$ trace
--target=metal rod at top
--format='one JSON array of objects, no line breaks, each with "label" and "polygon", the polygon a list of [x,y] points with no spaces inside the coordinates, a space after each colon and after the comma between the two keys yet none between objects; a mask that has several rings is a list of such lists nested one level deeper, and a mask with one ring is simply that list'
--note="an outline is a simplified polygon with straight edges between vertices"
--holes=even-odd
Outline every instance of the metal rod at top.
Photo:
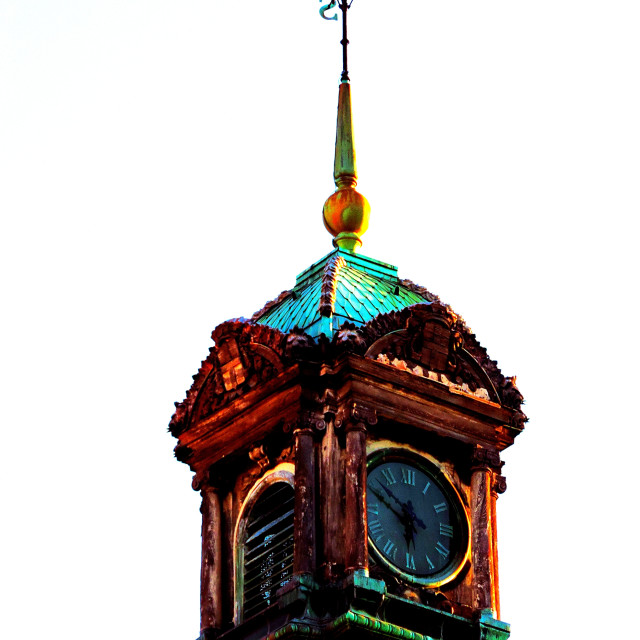
[{"label": "metal rod at top", "polygon": [[350,3],[347,3],[347,0],[340,0],[338,5],[342,12],[342,38],[341,42],[343,49],[343,67],[341,77],[341,81],[345,82],[349,82],[348,67],[348,59],[347,50],[349,42],[347,35],[347,14],[350,7]]}]

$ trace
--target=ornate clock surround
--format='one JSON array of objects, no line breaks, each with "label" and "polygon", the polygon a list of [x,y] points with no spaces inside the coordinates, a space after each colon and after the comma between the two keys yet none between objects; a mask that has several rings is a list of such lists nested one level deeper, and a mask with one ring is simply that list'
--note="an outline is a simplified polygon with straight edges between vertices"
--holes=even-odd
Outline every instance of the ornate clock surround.
[{"label": "ornate clock surround", "polygon": [[[461,482],[452,480],[443,465],[426,453],[420,453],[412,447],[395,445],[390,442],[378,442],[371,445],[368,456],[367,509],[370,553],[374,562],[406,584],[434,589],[450,583],[469,567],[470,545],[470,524],[466,496],[455,487]],[[401,551],[395,562],[380,547],[375,538],[384,541],[395,551],[408,531],[412,529],[412,538]],[[421,528],[430,534],[430,548],[422,549],[424,558],[417,558],[418,545],[414,542],[419,536]],[[391,510],[391,528],[381,526],[381,515],[386,513],[388,523]],[[394,524],[394,516],[399,519],[401,532]],[[439,526],[437,531],[433,530],[436,522]],[[372,482],[373,474],[378,477]]]}]

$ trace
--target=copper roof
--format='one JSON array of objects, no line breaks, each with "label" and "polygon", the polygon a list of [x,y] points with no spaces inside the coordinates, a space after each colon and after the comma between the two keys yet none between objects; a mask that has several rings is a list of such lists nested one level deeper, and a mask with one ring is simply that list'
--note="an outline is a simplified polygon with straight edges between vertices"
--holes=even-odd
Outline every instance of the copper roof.
[{"label": "copper roof", "polygon": [[398,280],[396,267],[352,252],[336,249],[298,275],[294,289],[285,292],[254,315],[252,320],[288,333],[296,327],[314,338],[323,333],[329,338],[346,320],[360,326],[382,313],[399,310],[415,304],[432,303],[437,297],[407,281]]}]

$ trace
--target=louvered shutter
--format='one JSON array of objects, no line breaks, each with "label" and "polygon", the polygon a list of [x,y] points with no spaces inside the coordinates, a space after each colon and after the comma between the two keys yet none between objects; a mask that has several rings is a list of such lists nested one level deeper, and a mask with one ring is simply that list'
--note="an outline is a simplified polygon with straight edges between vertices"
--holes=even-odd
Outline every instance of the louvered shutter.
[{"label": "louvered shutter", "polygon": [[294,491],[290,484],[278,481],[268,487],[260,496],[254,505],[248,517],[244,547],[243,593],[244,603],[244,620],[273,603],[276,591],[291,579],[293,564]]}]

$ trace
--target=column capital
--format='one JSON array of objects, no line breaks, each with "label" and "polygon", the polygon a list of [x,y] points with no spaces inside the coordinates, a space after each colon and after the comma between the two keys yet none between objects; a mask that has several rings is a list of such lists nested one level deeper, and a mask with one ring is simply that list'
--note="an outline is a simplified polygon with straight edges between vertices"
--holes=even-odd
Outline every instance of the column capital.
[{"label": "column capital", "polygon": [[322,413],[308,410],[305,410],[295,419],[286,424],[284,428],[286,432],[291,431],[295,434],[300,432],[321,433],[326,430],[326,424],[325,417]]},{"label": "column capital", "polygon": [[487,449],[477,445],[472,452],[471,457],[471,466],[472,470],[481,469],[495,471],[499,473],[504,463],[500,459],[499,451],[492,449]]},{"label": "column capital", "polygon": [[366,432],[368,426],[374,426],[377,422],[377,414],[376,410],[356,402],[353,402],[342,410],[338,415],[335,422],[336,429],[342,428],[346,431],[358,430]]}]

